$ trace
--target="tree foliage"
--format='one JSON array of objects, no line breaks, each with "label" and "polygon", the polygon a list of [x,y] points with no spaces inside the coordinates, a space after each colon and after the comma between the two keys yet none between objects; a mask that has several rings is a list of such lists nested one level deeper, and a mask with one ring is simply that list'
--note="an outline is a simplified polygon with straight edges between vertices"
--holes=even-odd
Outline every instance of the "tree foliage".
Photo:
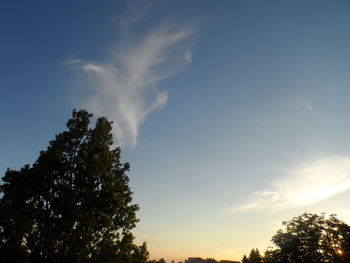
[{"label": "tree foliage", "polygon": [[262,258],[258,249],[256,248],[257,249],[252,249],[249,256],[249,262],[252,263],[261,263],[262,259]]},{"label": "tree foliage", "polygon": [[250,262],[246,255],[244,255],[241,261],[243,263],[250,263]]},{"label": "tree foliage", "polygon": [[111,132],[111,123],[104,117],[98,118],[95,127],[90,129],[89,125],[92,115],[85,111],[73,111],[73,116],[67,123],[68,130],[58,134],[45,151],[41,151],[37,160],[32,166],[26,165],[18,171],[8,169],[3,179],[3,183],[0,187],[1,196],[0,203],[0,262],[54,263],[58,262],[73,263],[83,262],[144,263],[148,258],[146,243],[139,247],[134,245],[131,230],[137,222],[136,213],[138,206],[132,203],[132,193],[128,184],[129,180],[126,173],[129,169],[129,163],[121,163],[121,151],[119,147],[113,148],[113,140]]},{"label": "tree foliage", "polygon": [[273,236],[272,240],[277,248],[267,250],[264,258],[264,262],[269,263],[321,263],[325,262],[332,263],[341,263],[350,262],[350,226],[341,221],[334,215],[330,215],[327,219],[324,214],[320,215],[305,213],[301,215],[283,223],[285,229],[281,229]]},{"label": "tree foliage", "polygon": [[241,261],[243,263],[261,263],[262,261],[262,257],[258,249],[257,248],[255,249],[253,248],[250,252],[249,256],[248,258],[245,254],[243,257]]}]

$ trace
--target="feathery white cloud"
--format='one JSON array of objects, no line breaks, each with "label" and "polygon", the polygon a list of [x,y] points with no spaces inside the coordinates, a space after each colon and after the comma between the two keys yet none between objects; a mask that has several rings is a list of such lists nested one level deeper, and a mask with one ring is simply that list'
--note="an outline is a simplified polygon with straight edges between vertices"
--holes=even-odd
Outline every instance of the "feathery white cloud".
[{"label": "feathery white cloud", "polygon": [[114,134],[119,140],[119,144],[131,146],[136,145],[140,125],[145,121],[149,114],[161,108],[166,104],[168,97],[167,91],[159,91],[157,85],[159,81],[170,76],[191,64],[192,60],[192,55],[188,45],[193,32],[190,26],[186,26],[180,29],[173,29],[169,27],[163,27],[149,32],[140,37],[138,41],[126,43],[113,54],[108,63],[87,62],[73,57],[64,62],[78,68],[89,74],[89,85],[92,90],[82,104],[98,116],[108,116],[110,120],[114,121]]},{"label": "feathery white cloud", "polygon": [[260,191],[256,192],[251,196],[251,200],[245,204],[229,209],[233,212],[239,212],[243,213],[250,212],[254,212],[277,209],[287,209],[295,207],[300,207],[312,205],[322,201],[340,193],[350,190],[350,158],[337,156],[321,159],[313,162],[307,163],[296,169],[286,172],[287,176],[280,180],[272,183],[270,189]]}]

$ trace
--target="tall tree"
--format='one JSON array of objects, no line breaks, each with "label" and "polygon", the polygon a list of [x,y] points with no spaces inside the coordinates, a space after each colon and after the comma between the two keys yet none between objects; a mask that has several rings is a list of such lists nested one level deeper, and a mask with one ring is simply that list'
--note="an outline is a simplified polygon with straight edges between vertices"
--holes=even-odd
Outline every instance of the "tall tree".
[{"label": "tall tree", "polygon": [[138,206],[132,203],[132,193],[128,184],[129,180],[126,173],[129,169],[129,163],[121,163],[121,149],[113,146],[113,140],[111,132],[111,123],[104,117],[98,118],[94,127],[90,129],[89,125],[92,115],[84,110],[74,111],[72,117],[67,123],[68,130],[58,134],[45,151],[41,151],[37,160],[32,166],[26,165],[18,171],[8,169],[3,179],[3,183],[0,187],[1,196],[0,203],[0,262],[54,263],[59,262],[73,263],[92,262],[132,262],[132,258],[135,253],[146,256],[145,246],[135,250],[131,230],[137,222],[136,213]]}]

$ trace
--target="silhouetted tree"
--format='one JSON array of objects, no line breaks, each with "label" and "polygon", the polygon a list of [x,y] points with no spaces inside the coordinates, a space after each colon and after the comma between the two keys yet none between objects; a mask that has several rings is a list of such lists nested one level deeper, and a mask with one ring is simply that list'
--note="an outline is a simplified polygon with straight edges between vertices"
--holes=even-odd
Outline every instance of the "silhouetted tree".
[{"label": "silhouetted tree", "polygon": [[283,222],[284,228],[279,230],[276,235],[273,236],[272,240],[277,247],[277,249],[269,250],[265,253],[264,262],[273,263],[320,263],[327,262],[334,263],[349,262],[350,248],[350,227],[338,219],[333,214],[327,218],[323,215],[305,213],[300,216],[296,217],[289,221]]},{"label": "silhouetted tree", "polygon": [[249,256],[249,263],[261,263],[262,259],[262,258],[258,249],[256,248],[257,249],[252,249]]},{"label": "silhouetted tree", "polygon": [[146,242],[144,242],[141,246],[135,247],[133,252],[132,255],[132,263],[147,263],[149,258],[149,251],[148,253]]},{"label": "silhouetted tree", "polygon": [[98,262],[111,263],[144,262],[149,257],[145,244],[140,247],[134,246],[131,231],[137,222],[136,213],[138,206],[132,203],[132,193],[128,184],[129,179],[126,173],[129,169],[129,163],[121,163],[121,151],[119,147],[113,148],[113,140],[111,132],[111,123],[104,117],[98,118],[94,128],[89,128],[90,119],[92,115],[85,111],[73,111],[73,116],[67,123],[68,130],[58,134],[45,151],[41,151],[37,160],[32,166],[26,165],[18,171],[8,169],[3,179],[3,183],[0,187],[1,196],[0,203],[0,262],[49,263],[63,262],[67,263]]},{"label": "silhouetted tree", "polygon": [[246,255],[244,255],[241,261],[243,263],[250,263],[250,262]]},{"label": "silhouetted tree", "polygon": [[262,262],[265,263],[283,263],[282,259],[280,258],[281,254],[278,250],[275,250],[271,248],[270,248],[266,250],[263,259],[262,257]]}]

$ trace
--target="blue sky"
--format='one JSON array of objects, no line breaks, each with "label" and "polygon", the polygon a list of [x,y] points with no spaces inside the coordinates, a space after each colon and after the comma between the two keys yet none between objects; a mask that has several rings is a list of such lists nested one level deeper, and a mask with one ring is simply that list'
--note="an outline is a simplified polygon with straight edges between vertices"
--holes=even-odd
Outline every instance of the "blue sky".
[{"label": "blue sky", "polygon": [[7,167],[16,169],[35,160],[55,134],[63,130],[73,108],[86,108],[97,116],[105,115],[115,122],[114,132],[124,151],[124,160],[131,162],[130,178],[135,200],[141,207],[139,214],[140,222],[135,230],[137,242],[147,241],[153,258],[180,259],[190,256],[214,257],[220,259],[239,259],[254,246],[263,251],[270,243],[270,238],[280,226],[280,222],[305,211],[335,213],[349,224],[350,214],[347,202],[350,196],[349,84],[350,80],[350,3],[346,1],[305,0],[281,1],[192,1],[45,1],[0,3],[0,108],[0,171],[4,174]]}]

